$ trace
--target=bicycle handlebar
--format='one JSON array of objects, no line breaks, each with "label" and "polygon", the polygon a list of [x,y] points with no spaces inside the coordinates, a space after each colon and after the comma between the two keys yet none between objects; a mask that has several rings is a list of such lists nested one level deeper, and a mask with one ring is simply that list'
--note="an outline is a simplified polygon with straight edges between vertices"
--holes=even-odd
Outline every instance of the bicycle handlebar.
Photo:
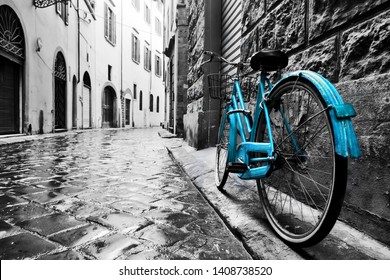
[{"label": "bicycle handlebar", "polygon": [[214,52],[205,50],[207,51],[203,51],[203,55],[209,55],[210,57],[210,59],[203,62],[200,66],[201,67],[206,64],[215,61],[215,59],[217,59],[229,65],[231,65],[238,68],[239,69],[238,72],[243,66],[247,66],[251,65],[249,63],[235,62],[230,61],[218,54]]},{"label": "bicycle handlebar", "polygon": [[240,63],[232,62],[228,60],[220,55],[211,51],[204,51],[203,54],[205,55],[209,55],[210,57],[210,59],[204,62],[203,62],[201,66],[202,66],[207,63],[211,62],[216,58],[230,65],[237,66],[242,65],[244,64]]}]

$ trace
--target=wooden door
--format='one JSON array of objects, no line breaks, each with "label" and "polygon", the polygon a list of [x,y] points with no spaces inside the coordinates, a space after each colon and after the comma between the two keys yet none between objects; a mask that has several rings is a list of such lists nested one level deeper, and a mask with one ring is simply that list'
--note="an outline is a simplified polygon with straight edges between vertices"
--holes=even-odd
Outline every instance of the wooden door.
[{"label": "wooden door", "polygon": [[19,65],[5,58],[0,56],[0,134],[19,133]]}]

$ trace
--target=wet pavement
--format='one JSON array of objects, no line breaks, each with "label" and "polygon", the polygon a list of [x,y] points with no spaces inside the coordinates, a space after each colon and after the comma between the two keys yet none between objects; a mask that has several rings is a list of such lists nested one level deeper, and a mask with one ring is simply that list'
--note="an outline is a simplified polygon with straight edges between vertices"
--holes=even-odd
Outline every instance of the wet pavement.
[{"label": "wet pavement", "polygon": [[241,242],[235,237],[208,203],[169,155],[162,140],[157,133],[159,129],[126,129],[96,130],[37,137],[24,142],[10,141],[0,147],[0,259],[176,259],[252,259]]}]

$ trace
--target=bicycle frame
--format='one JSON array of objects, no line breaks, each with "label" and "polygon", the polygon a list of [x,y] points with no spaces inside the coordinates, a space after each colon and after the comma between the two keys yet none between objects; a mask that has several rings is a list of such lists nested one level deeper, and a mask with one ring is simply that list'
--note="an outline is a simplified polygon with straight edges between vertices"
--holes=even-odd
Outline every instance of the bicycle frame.
[{"label": "bicycle frame", "polygon": [[[237,162],[244,163],[248,166],[248,170],[238,176],[242,179],[258,179],[266,176],[271,167],[271,162],[275,160],[274,145],[272,136],[271,125],[267,107],[264,101],[265,93],[265,88],[266,84],[272,90],[272,85],[267,76],[267,73],[261,73],[256,102],[253,125],[251,123],[249,117],[245,114],[246,108],[239,81],[235,80],[233,84],[232,98],[225,108],[222,122],[225,122],[227,117],[229,118],[230,124],[228,155],[228,162]],[[263,110],[264,112],[270,143],[263,143],[255,142],[255,140],[259,118]],[[268,164],[258,167],[250,168],[250,163],[263,162]],[[251,157],[249,153],[259,153],[268,155],[265,157]],[[241,140],[237,147],[237,133],[240,137]],[[245,130],[250,135],[247,139],[245,132]],[[219,132],[219,137],[221,137],[223,133]],[[225,126],[224,125],[220,125],[221,129]],[[243,114],[243,118],[241,118],[241,114]]]}]

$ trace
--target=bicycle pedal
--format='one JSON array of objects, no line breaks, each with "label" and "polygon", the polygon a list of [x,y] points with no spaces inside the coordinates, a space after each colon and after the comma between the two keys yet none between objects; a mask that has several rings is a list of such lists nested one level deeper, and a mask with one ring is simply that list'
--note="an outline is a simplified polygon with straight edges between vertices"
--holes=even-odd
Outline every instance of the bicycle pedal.
[{"label": "bicycle pedal", "polygon": [[248,166],[244,163],[234,162],[236,163],[229,163],[227,169],[228,167],[228,171],[232,173],[243,173],[247,171],[248,170]]}]

